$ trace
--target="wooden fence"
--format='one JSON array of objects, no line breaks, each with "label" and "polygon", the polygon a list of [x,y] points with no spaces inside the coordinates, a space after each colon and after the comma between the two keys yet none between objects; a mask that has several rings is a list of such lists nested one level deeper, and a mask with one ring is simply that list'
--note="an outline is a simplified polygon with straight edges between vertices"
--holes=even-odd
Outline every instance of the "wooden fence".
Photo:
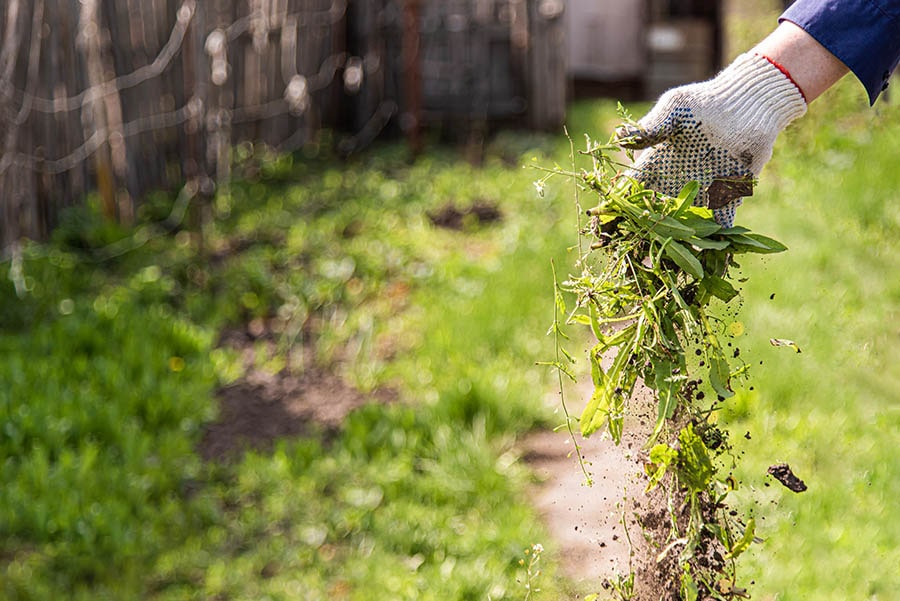
[{"label": "wooden fence", "polygon": [[405,132],[415,147],[421,127],[444,119],[486,120],[516,118],[536,127],[553,127],[563,122],[565,101],[561,0],[5,0],[0,3],[0,249],[6,251],[20,238],[44,238],[56,223],[60,211],[95,191],[106,216],[130,223],[148,190],[185,188],[192,194],[208,194],[229,175],[232,145],[243,140],[266,144],[280,151],[296,150],[314,139],[322,128],[344,130],[341,151],[348,152],[367,144],[386,128]]}]

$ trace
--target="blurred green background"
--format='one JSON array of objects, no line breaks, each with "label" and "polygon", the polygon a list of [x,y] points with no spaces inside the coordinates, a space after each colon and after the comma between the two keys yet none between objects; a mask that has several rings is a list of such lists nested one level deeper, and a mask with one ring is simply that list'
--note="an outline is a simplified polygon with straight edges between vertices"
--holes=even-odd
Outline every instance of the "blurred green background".
[{"label": "blurred green background", "polygon": [[[514,444],[531,429],[561,422],[544,403],[554,378],[533,362],[552,358],[553,344],[543,335],[553,318],[551,258],[564,273],[577,237],[572,187],[557,179],[538,195],[535,166],[570,165],[567,138],[507,131],[490,140],[480,166],[436,146],[411,163],[403,146],[386,144],[344,163],[323,157],[248,156],[230,188],[216,196],[207,232],[155,236],[107,224],[94,208],[72,210],[50,244],[25,246],[20,257],[0,266],[0,351],[0,596],[7,599],[523,599],[528,595],[527,552],[535,542],[545,545],[538,598],[561,598],[569,588],[556,574],[554,549],[526,496],[530,475]],[[734,503],[755,515],[763,544],[753,546],[738,568],[757,599],[799,600],[894,599],[900,586],[900,524],[893,514],[900,494],[900,407],[900,253],[900,174],[896,167],[900,119],[891,97],[869,109],[861,86],[849,76],[782,135],[754,196],[740,212],[737,221],[786,243],[788,253],[744,260],[742,356],[751,364],[750,385],[727,404],[719,419],[731,431],[741,483]],[[197,451],[206,425],[217,419],[216,390],[253,373],[300,373],[327,365],[371,403],[353,412],[338,431],[319,431],[221,461],[203,461]],[[571,107],[567,128],[579,146],[583,132],[604,140],[616,122],[613,101],[582,101]],[[741,10],[728,22],[732,55],[765,33],[777,11]],[[221,334],[263,320],[267,334],[255,343],[252,366]],[[767,465],[787,461],[810,489],[793,495],[765,475]],[[161,194],[144,209],[146,222],[167,215],[176,199]],[[463,215],[455,228],[437,227],[430,218],[450,207]],[[795,340],[803,353],[768,344],[773,337]],[[497,219],[480,219],[478,206],[498,210]],[[638,116],[650,105],[628,106]]]}]

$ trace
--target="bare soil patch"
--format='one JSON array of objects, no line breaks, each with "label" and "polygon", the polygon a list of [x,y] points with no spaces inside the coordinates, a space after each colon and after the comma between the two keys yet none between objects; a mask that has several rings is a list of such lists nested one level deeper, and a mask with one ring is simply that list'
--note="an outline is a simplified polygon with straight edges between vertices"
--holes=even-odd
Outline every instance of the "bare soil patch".
[{"label": "bare soil patch", "polygon": [[427,215],[434,226],[455,230],[464,230],[468,227],[484,225],[497,222],[502,219],[502,214],[497,204],[486,200],[478,200],[469,207],[459,208],[453,203],[448,203],[438,210]]},{"label": "bare soil patch", "polygon": [[353,410],[370,402],[388,403],[395,400],[396,394],[389,390],[379,390],[367,395],[349,385],[336,373],[335,366],[320,366],[314,361],[312,346],[308,344],[295,352],[302,353],[302,370],[283,369],[275,374],[255,367],[259,340],[263,339],[263,348],[274,346],[274,340],[266,333],[253,332],[249,329],[234,330],[224,334],[220,344],[240,351],[247,371],[240,380],[218,391],[219,413],[217,420],[206,427],[198,449],[204,459],[210,461],[228,461],[236,458],[247,449],[267,451],[272,448],[276,440],[283,438],[314,435],[330,436],[337,432],[347,415]]}]

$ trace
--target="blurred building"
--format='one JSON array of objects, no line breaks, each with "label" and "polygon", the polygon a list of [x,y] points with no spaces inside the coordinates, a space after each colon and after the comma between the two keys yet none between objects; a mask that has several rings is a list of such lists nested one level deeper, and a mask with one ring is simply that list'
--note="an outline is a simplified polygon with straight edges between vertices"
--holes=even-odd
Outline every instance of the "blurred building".
[{"label": "blurred building", "polygon": [[568,0],[566,13],[568,70],[574,95],[605,95],[623,99],[652,99],[673,86],[706,79],[719,69],[722,53],[722,3],[714,0]]}]

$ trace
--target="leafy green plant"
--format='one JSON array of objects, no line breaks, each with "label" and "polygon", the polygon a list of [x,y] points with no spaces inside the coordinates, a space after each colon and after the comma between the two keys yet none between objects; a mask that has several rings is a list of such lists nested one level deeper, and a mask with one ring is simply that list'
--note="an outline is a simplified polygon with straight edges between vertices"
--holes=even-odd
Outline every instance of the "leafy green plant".
[{"label": "leafy green plant", "polygon": [[[629,403],[639,381],[653,392],[657,406],[655,424],[646,442],[648,491],[661,484],[670,474],[676,484],[670,492],[689,508],[685,516],[673,515],[671,530],[658,561],[679,547],[678,564],[686,570],[681,578],[683,599],[696,599],[699,590],[717,596],[723,587],[715,584],[721,573],[733,573],[733,561],[753,540],[753,522],[745,525],[722,510],[734,482],[718,478],[714,458],[728,449],[726,436],[711,419],[723,401],[733,396],[733,381],[746,376],[747,367],[729,341],[744,328],[740,322],[728,317],[739,294],[736,284],[737,256],[749,253],[770,254],[787,250],[779,242],[740,226],[724,228],[713,220],[711,210],[693,205],[699,190],[697,182],[688,183],[676,197],[658,194],[622,172],[623,165],[612,157],[621,150],[618,141],[600,144],[589,141],[585,154],[591,158],[591,167],[579,173],[554,169],[541,182],[557,174],[576,179],[581,191],[596,198],[596,204],[584,211],[587,223],[580,224],[577,271],[556,287],[557,312],[566,313],[565,323],[589,327],[596,342],[588,351],[593,391],[578,420],[583,436],[605,431],[617,444],[621,441]],[[557,333],[557,350],[566,359],[552,362],[559,372],[573,377],[566,364],[574,360],[561,346],[559,318],[551,329]],[[724,561],[699,563],[695,558],[708,551],[712,540],[722,546]],[[563,295],[574,297],[574,308],[567,308]]]}]

